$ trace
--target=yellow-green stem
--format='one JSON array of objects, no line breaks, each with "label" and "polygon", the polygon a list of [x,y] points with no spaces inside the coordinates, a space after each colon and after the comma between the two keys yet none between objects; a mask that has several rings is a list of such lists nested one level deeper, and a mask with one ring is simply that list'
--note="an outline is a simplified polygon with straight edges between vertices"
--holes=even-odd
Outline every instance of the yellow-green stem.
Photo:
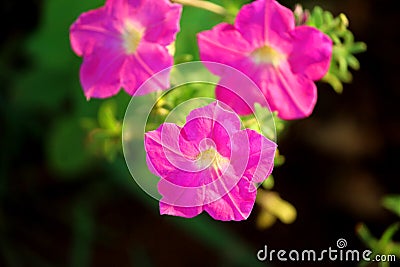
[{"label": "yellow-green stem", "polygon": [[214,3],[206,1],[198,0],[169,0],[173,3],[176,3],[181,4],[185,6],[190,6],[202,9],[207,10],[211,12],[215,13],[222,16],[226,16],[227,14],[227,12],[225,8],[218,5]]}]

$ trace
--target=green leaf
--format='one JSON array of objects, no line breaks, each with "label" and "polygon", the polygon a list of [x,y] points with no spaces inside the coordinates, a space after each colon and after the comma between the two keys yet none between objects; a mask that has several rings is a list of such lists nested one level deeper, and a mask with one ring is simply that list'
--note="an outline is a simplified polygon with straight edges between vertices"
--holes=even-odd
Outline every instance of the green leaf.
[{"label": "green leaf", "polygon": [[269,190],[271,190],[274,186],[274,179],[273,175],[270,175],[262,184],[263,188]]},{"label": "green leaf", "polygon": [[353,44],[354,42],[354,36],[352,32],[348,30],[344,32],[343,35],[343,39],[345,44]]},{"label": "green leaf", "polygon": [[377,243],[377,239],[374,237],[372,235],[370,231],[366,225],[361,223],[357,225],[356,230],[357,235],[360,237],[363,242],[367,247],[371,248],[375,247]]},{"label": "green leaf", "polygon": [[334,33],[333,32],[330,36],[330,37],[332,40],[334,44],[341,44],[341,41],[339,36]]},{"label": "green leaf", "polygon": [[48,161],[52,169],[60,174],[75,174],[83,170],[87,166],[90,161],[90,157],[88,152],[85,148],[85,144],[86,132],[82,129],[78,120],[74,118],[65,118],[58,121],[50,132],[48,137],[47,152]]},{"label": "green leaf", "polygon": [[378,266],[381,267],[390,267],[390,264],[391,263],[382,261],[378,263]]},{"label": "green leaf", "polygon": [[103,145],[104,154],[109,161],[111,162],[114,160],[121,148],[120,142],[115,142],[115,140],[111,139],[105,139]]},{"label": "green leaf", "polygon": [[48,0],[44,2],[42,21],[41,19],[39,29],[28,42],[28,49],[35,58],[35,61],[40,63],[41,66],[54,67],[61,69],[66,69],[70,68],[69,64],[74,60],[73,53],[70,47],[69,34],[68,34],[70,25],[74,22],[81,13],[98,7],[104,4],[104,1],[100,0],[83,1],[79,0]]},{"label": "green leaf", "polygon": [[95,119],[87,117],[85,117],[80,119],[80,124],[82,128],[88,131],[92,130],[97,127],[97,123]]},{"label": "green leaf", "polygon": [[358,60],[355,56],[351,55],[348,55],[347,60],[348,64],[351,68],[355,70],[359,70],[360,66],[360,64]]},{"label": "green leaf", "polygon": [[117,104],[114,99],[110,99],[101,104],[101,105],[98,112],[98,119],[100,127],[106,129],[110,130],[115,133],[120,133],[121,129],[121,125],[119,121],[116,118],[117,108]]},{"label": "green leaf", "polygon": [[400,195],[387,195],[389,196],[385,196],[382,201],[382,205],[387,209],[391,211],[400,217]]},{"label": "green leaf", "polygon": [[330,12],[326,11],[324,12],[323,13],[323,21],[328,24],[331,24],[333,22],[334,18],[332,14]]},{"label": "green leaf", "polygon": [[348,68],[356,70],[360,69],[360,62],[352,55],[354,54],[362,52],[366,50],[366,45],[362,42],[354,42],[354,34],[348,29],[349,23],[347,18],[343,13],[336,17],[335,17],[328,11],[323,11],[320,7],[316,6],[312,11],[306,24],[317,28],[329,36],[333,42],[333,46],[332,57],[329,71],[321,81],[329,83],[336,92],[340,93],[343,91],[343,87],[342,83],[350,83],[352,80],[352,75]]},{"label": "green leaf", "polygon": [[398,231],[400,227],[400,223],[395,223],[391,225],[386,229],[381,238],[379,241],[378,246],[380,249],[380,251],[385,252],[385,249],[392,240],[392,238],[397,231]]},{"label": "green leaf", "polygon": [[342,57],[339,57],[338,60],[339,67],[339,71],[344,74],[345,73],[347,72],[348,67],[347,63],[346,58]]},{"label": "green leaf", "polygon": [[367,45],[363,42],[357,42],[353,44],[352,45],[349,49],[349,51],[351,54],[355,54],[359,53],[364,52],[367,50]]},{"label": "green leaf", "polygon": [[340,94],[341,93],[343,92],[343,86],[341,82],[338,77],[334,75],[330,72],[328,72],[322,79],[321,81],[328,82],[326,83],[330,84],[335,91],[335,92]]},{"label": "green leaf", "polygon": [[323,11],[321,7],[317,6],[315,7],[314,7],[312,15],[314,22],[315,27],[320,28],[323,24],[324,20],[323,15]]},{"label": "green leaf", "polygon": [[277,167],[283,165],[285,161],[285,156],[284,156],[280,154],[278,148],[275,156],[274,159],[274,165]]},{"label": "green leaf", "polygon": [[[392,239],[400,227],[400,222],[393,224],[386,229],[379,240],[372,236],[369,230],[365,224],[361,224],[357,225],[356,230],[357,234],[366,246],[370,248],[373,253],[372,253],[370,257],[371,259],[378,255],[394,255],[398,257],[400,256],[400,250],[397,249],[400,248],[400,244],[393,242]],[[362,261],[358,266],[364,266],[368,265],[368,262]]]},{"label": "green leaf", "polygon": [[388,254],[392,254],[396,255],[396,257],[400,258],[400,243],[392,242],[392,243],[389,249]]}]

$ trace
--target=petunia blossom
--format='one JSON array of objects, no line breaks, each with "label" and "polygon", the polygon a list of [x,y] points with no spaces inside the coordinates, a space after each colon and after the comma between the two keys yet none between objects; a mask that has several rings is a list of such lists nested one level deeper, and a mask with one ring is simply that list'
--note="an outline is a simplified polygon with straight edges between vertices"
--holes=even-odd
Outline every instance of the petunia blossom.
[{"label": "petunia blossom", "polygon": [[241,130],[240,120],[236,114],[221,102],[216,101],[206,106],[195,109],[187,116],[185,125],[181,127],[172,123],[163,123],[158,129],[145,133],[145,147],[148,167],[153,173],[161,178],[158,184],[158,190],[162,197],[160,201],[160,213],[191,218],[205,211],[217,220],[243,220],[248,217],[253,207],[256,196],[256,184],[266,179],[272,170],[276,144],[255,131],[249,129]]},{"label": "petunia blossom", "polygon": [[[79,56],[83,56],[83,62],[80,71],[80,79],[86,98],[105,98],[117,94],[122,86],[130,94],[134,94],[140,85],[155,73],[169,67],[173,64],[173,58],[166,47],[173,42],[179,29],[179,22],[182,9],[180,5],[171,3],[167,0],[107,0],[104,6],[87,12],[80,15],[70,28],[70,40],[73,51]],[[154,84],[154,90],[168,88],[169,82],[168,72]]]},{"label": "petunia blossom", "polygon": [[[332,42],[329,37],[317,29],[309,26],[295,26],[294,13],[274,0],[257,0],[249,4],[244,5],[237,15],[234,25],[222,23],[210,30],[198,33],[198,40],[200,51],[200,58],[204,61],[209,61],[221,63],[231,66],[249,76],[261,90],[267,101],[272,111],[277,111],[280,118],[285,119],[294,119],[306,117],[311,114],[317,99],[317,91],[314,81],[321,79],[328,72],[332,51]],[[216,98],[230,105],[238,114],[249,114],[251,110],[235,93],[221,86],[216,87]],[[211,69],[214,74],[219,75],[224,82],[235,79],[216,69]],[[261,102],[256,97],[251,102]],[[241,90],[248,90],[246,87]]]}]

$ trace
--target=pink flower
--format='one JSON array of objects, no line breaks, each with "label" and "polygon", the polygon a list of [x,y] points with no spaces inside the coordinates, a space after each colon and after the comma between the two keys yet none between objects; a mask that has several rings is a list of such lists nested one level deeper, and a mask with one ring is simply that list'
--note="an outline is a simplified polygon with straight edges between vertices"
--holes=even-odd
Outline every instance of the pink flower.
[{"label": "pink flower", "polygon": [[226,105],[220,102],[214,102],[206,106],[193,110],[187,117],[186,124],[182,127],[169,123],[162,124],[158,129],[145,134],[145,149],[147,153],[147,162],[150,170],[161,179],[158,184],[158,189],[162,197],[160,201],[160,213],[190,218],[199,214],[204,210],[217,220],[242,220],[248,217],[254,205],[256,194],[255,184],[264,181],[272,170],[276,144],[253,130],[240,130],[240,120],[236,114],[228,110]]},{"label": "pink flower", "polygon": [[[313,81],[322,78],[328,70],[332,51],[332,42],[329,37],[313,27],[305,26],[295,26],[295,19],[292,11],[273,0],[258,0],[244,6],[237,15],[234,25],[223,23],[216,26],[211,30],[200,33],[198,39],[200,50],[200,56],[203,61],[211,61],[225,64],[234,67],[250,77],[261,90],[269,104],[272,111],[278,111],[278,116],[283,119],[291,119],[302,118],[310,115],[314,107],[317,96],[316,86]],[[216,89],[216,98],[230,105],[238,114],[247,114],[251,111],[241,100],[230,91],[218,85]],[[220,76],[223,81],[234,79],[215,69],[210,69],[213,73]],[[252,102],[260,102],[255,97]]]},{"label": "pink flower", "polygon": [[[77,55],[83,57],[83,62],[80,71],[80,78],[86,97],[106,98],[118,93],[122,86],[130,94],[134,94],[140,85],[155,73],[169,67],[173,64],[173,59],[166,48],[174,41],[176,34],[179,30],[179,21],[181,13],[181,5],[172,4],[167,0],[107,0],[105,5],[97,9],[82,14],[72,25],[70,29],[70,39],[72,48]],[[169,86],[168,72],[154,85],[154,90],[165,89]]]}]

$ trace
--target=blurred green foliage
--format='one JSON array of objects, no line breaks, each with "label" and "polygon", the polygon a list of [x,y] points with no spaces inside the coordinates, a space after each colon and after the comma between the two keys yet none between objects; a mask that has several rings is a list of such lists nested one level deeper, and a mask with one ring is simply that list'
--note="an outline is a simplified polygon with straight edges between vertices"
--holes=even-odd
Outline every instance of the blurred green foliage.
[{"label": "blurred green foliage", "polygon": [[86,150],[89,151],[98,156],[105,156],[110,161],[114,160],[115,158],[122,149],[121,143],[122,129],[122,120],[121,111],[118,113],[118,103],[114,97],[113,99],[105,100],[100,106],[98,112],[97,120],[93,118],[83,118],[80,120],[81,124],[80,126],[88,132],[86,139]]},{"label": "blurred green foliage", "polygon": [[[390,255],[394,255],[395,257],[400,258],[400,243],[392,240],[393,237],[399,229],[400,225],[400,222],[390,225],[385,231],[382,235],[380,239],[375,238],[365,224],[361,224],[357,225],[357,229],[356,230],[358,235],[364,244],[370,249],[371,249],[372,253],[369,258],[372,260],[378,255],[386,257]],[[384,267],[390,266],[391,262],[389,261],[380,261],[377,266]],[[358,266],[367,266],[372,263],[366,261],[362,261]]]},{"label": "blurred green foliage", "polygon": [[[31,135],[43,142],[44,166],[67,189],[73,179],[85,179],[88,186],[71,197],[71,210],[63,210],[52,216],[68,227],[71,233],[71,249],[64,253],[69,255],[69,266],[90,266],[96,234],[103,225],[96,220],[96,207],[103,201],[112,199],[112,190],[126,190],[132,197],[152,210],[158,210],[157,202],[144,193],[133,181],[127,169],[121,153],[121,125],[130,96],[122,91],[117,95],[107,100],[96,99],[86,100],[79,82],[79,68],[82,60],[74,54],[70,47],[68,34],[70,25],[81,13],[98,7],[104,4],[104,0],[45,0],[43,4],[42,16],[37,30],[20,45],[29,57],[28,68],[14,72],[1,62],[2,79],[10,81],[7,91],[7,101],[0,96],[0,105],[9,113],[6,140],[20,140],[22,136]],[[169,217],[166,220],[188,234],[219,253],[226,262],[225,266],[267,266],[256,260],[254,249],[222,224],[202,215],[191,220]],[[222,0],[214,2],[225,7],[228,11],[228,17],[223,17],[191,7],[185,7],[182,17],[181,30],[177,37],[175,59],[176,63],[199,59],[196,35],[200,31],[209,29],[218,23],[224,21],[232,22],[241,5],[250,1],[238,0]],[[348,66],[355,69],[359,66],[352,54],[363,50],[363,46],[354,42],[347,30],[343,30],[343,19],[333,19],[323,13],[331,23],[332,28],[325,29],[335,42],[335,62],[330,73],[340,81],[349,81],[349,75],[346,71]],[[191,84],[178,96],[172,91],[156,105],[149,120],[155,124],[149,128],[154,129],[173,107],[190,98],[202,96],[213,97],[212,85]],[[21,257],[11,238],[0,238],[0,253],[5,255],[7,266],[22,266],[25,259],[33,266],[53,266],[40,256],[26,248],[26,259]],[[35,200],[40,199],[34,192],[42,173],[36,174],[27,168],[25,181]],[[153,252],[139,250],[132,252],[143,260],[132,260],[132,266],[152,266],[152,262],[148,254]],[[0,197],[12,201],[19,197],[12,195],[13,191],[7,188],[7,179],[2,179],[0,187]],[[3,237],[9,228],[14,227],[2,213],[0,208],[0,233]],[[22,154],[27,154],[25,144],[4,144],[13,153],[20,150]],[[283,130],[285,123],[274,117],[278,133]],[[275,184],[271,176],[263,186],[270,191]],[[320,12],[317,8],[313,23],[323,26],[318,20]],[[284,156],[276,156],[275,165],[283,164]],[[340,91],[337,82],[332,77],[330,82],[335,89]],[[281,200],[281,203],[293,213],[291,205]],[[387,207],[394,207],[396,202],[387,200]],[[39,155],[41,151],[28,151],[33,156]],[[7,159],[1,163],[7,165],[12,161]],[[10,42],[7,48],[13,47],[15,43]],[[105,164],[103,157],[111,161]],[[272,135],[271,129],[264,130]],[[91,171],[96,174],[87,175]],[[6,167],[1,170],[6,172]],[[29,178],[35,181],[29,182]]]},{"label": "blurred green foliage", "polygon": [[382,203],[385,208],[391,211],[395,214],[400,217],[400,195],[388,195],[383,198]]},{"label": "blurred green foliage", "polygon": [[[366,246],[371,249],[372,253],[370,257],[372,260],[377,255],[385,255],[383,256],[393,255],[399,259],[400,259],[400,243],[393,240],[394,235],[400,230],[400,219],[398,222],[394,223],[387,228],[382,235],[380,239],[375,238],[370,231],[366,225],[362,223],[356,226],[356,231],[359,237]],[[388,195],[383,198],[382,203],[383,206],[394,213],[400,218],[400,195]],[[391,262],[387,261],[382,261],[377,264],[381,267],[386,267],[390,266]],[[367,266],[369,263],[365,261],[360,262],[360,266]]]},{"label": "blurred green foliage", "polygon": [[[154,212],[158,209],[157,202],[144,193],[133,181],[127,169],[121,153],[121,125],[130,96],[123,91],[108,100],[96,99],[86,100],[79,82],[79,68],[82,60],[72,52],[69,42],[69,27],[81,13],[105,4],[103,0],[45,0],[38,29],[25,39],[21,45],[29,58],[29,65],[21,71],[6,70],[2,75],[11,82],[7,91],[9,103],[0,98],[4,109],[10,113],[8,125],[10,129],[7,138],[19,139],[23,135],[31,135],[43,142],[44,166],[57,181],[51,182],[63,184],[68,189],[72,182],[87,184],[87,189],[80,191],[68,199],[71,210],[63,210],[58,214],[49,215],[68,227],[71,233],[70,249],[64,252],[69,256],[68,266],[91,266],[93,246],[96,241],[96,232],[103,227],[96,217],[96,209],[102,201],[111,199],[112,190],[125,190],[139,202],[150,207]],[[257,261],[252,249],[235,234],[206,216],[200,216],[189,221],[172,217],[165,219],[200,242],[222,254],[227,266],[265,266]],[[182,30],[178,35],[176,46],[176,62],[199,58],[195,33],[208,29],[224,19],[206,11],[185,7],[181,24]],[[5,255],[6,266],[19,267],[28,262],[33,266],[54,266],[30,249],[17,247],[5,234],[13,223],[3,216],[0,208],[0,255]],[[154,266],[148,255],[155,251],[134,251],[133,266]],[[210,96],[211,90],[204,90],[197,85],[190,85],[186,99],[203,94]],[[16,196],[11,196],[12,191],[6,189],[7,180],[1,180],[0,195],[3,199],[13,200]],[[171,94],[166,96],[175,106],[184,99]],[[18,144],[6,144],[10,151],[15,151],[27,149]],[[32,172],[32,195],[40,182]],[[228,1],[231,8],[237,10],[241,1]],[[112,161],[104,164],[104,158]],[[34,155],[41,152],[29,151]],[[21,146],[16,149],[10,146]]]},{"label": "blurred green foliage", "polygon": [[[164,121],[165,123],[167,117],[171,115],[171,111],[176,108],[183,103],[191,99],[202,98],[214,98],[214,93],[215,85],[204,83],[193,83],[185,84],[175,87],[164,94],[160,92],[154,94],[156,103],[153,108],[148,118],[145,131],[149,131],[157,129]],[[185,121],[175,122],[175,123],[183,125]],[[185,113],[189,114],[189,111]]]},{"label": "blurred green foliage", "polygon": [[363,52],[367,49],[366,44],[362,42],[355,42],[353,33],[348,29],[349,23],[348,19],[344,14],[334,17],[330,11],[324,11],[321,7],[317,6],[310,12],[308,12],[309,16],[306,22],[307,25],[315,27],[319,29],[330,37],[333,42],[333,47],[331,63],[328,73],[323,77],[322,81],[329,83],[337,93],[341,93],[343,90],[343,82],[348,83],[352,81],[352,75],[348,68],[356,70],[360,69],[360,64],[358,60],[354,55],[355,54]]}]

